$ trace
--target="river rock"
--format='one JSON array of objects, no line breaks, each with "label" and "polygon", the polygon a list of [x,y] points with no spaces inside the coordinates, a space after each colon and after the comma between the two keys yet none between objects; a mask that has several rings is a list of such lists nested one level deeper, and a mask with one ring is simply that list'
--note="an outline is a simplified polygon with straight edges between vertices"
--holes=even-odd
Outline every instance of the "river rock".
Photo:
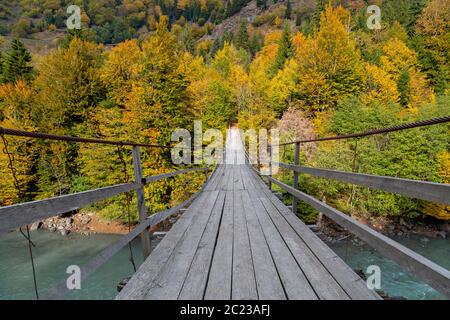
[{"label": "river rock", "polygon": [[446,232],[444,231],[438,231],[440,232],[436,232],[437,237],[443,237],[441,238],[446,239]]},{"label": "river rock", "polygon": [[441,225],[440,230],[447,232],[445,233],[450,233],[450,223],[445,223]]},{"label": "river rock", "polygon": [[81,223],[84,225],[86,225],[92,221],[90,220],[92,220],[90,216],[83,216],[81,220]]},{"label": "river rock", "polygon": [[69,217],[70,218],[66,218],[65,217],[64,222],[67,227],[70,227],[72,225],[73,221],[73,219]]},{"label": "river rock", "polygon": [[38,222],[34,222],[30,227],[30,231],[34,231],[38,229],[42,226],[42,222],[40,221],[36,221]]},{"label": "river rock", "polygon": [[64,228],[59,230],[61,235],[63,236],[67,236],[70,232],[70,231]]},{"label": "river rock", "polygon": [[401,218],[400,221],[400,225],[407,228],[409,230],[411,230],[413,228],[413,224],[412,223],[408,221],[403,218]]},{"label": "river rock", "polygon": [[117,291],[120,292],[125,286],[131,278],[131,276],[130,276],[128,277],[127,277],[121,280],[117,286]]}]

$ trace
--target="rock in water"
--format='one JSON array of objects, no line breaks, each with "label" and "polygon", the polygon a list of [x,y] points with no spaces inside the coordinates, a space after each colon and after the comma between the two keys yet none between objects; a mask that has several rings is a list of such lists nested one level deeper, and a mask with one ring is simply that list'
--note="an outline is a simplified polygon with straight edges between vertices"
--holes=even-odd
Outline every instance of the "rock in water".
[{"label": "rock in water", "polygon": [[34,222],[30,227],[30,231],[34,231],[38,229],[42,226],[42,222],[40,221],[36,221],[38,222]]},{"label": "rock in water", "polygon": [[446,235],[447,236],[445,231],[440,231],[435,234],[439,237],[443,237],[441,238],[446,239]]},{"label": "rock in water", "polygon": [[121,280],[117,286],[117,289],[119,293],[125,286],[131,278],[131,276],[129,276]]},{"label": "rock in water", "polygon": [[63,228],[59,230],[62,236],[66,236],[71,232],[68,230]]}]

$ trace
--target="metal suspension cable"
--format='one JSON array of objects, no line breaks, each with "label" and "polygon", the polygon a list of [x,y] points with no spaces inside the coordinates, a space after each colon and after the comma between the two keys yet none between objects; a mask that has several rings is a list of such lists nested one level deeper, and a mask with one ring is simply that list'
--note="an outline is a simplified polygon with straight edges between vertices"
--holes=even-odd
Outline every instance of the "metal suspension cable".
[{"label": "metal suspension cable", "polygon": [[[166,146],[126,141],[117,141],[101,139],[93,138],[85,138],[73,136],[61,135],[50,134],[37,132],[32,132],[1,127],[0,128],[0,135],[7,135],[23,137],[36,138],[53,140],[73,142],[104,144],[122,146],[137,146],[154,148],[169,149],[173,146]],[[180,149],[179,147],[176,148]]]},{"label": "metal suspension cable", "polygon": [[380,134],[392,132],[421,127],[439,124],[450,122],[450,116],[445,116],[443,117],[435,118],[427,120],[419,121],[405,124],[386,128],[382,128],[359,133],[344,135],[335,136],[322,138],[305,140],[301,140],[278,144],[278,146],[282,146],[299,143],[305,143],[326,141],[335,140],[347,139],[354,138],[363,137]]}]

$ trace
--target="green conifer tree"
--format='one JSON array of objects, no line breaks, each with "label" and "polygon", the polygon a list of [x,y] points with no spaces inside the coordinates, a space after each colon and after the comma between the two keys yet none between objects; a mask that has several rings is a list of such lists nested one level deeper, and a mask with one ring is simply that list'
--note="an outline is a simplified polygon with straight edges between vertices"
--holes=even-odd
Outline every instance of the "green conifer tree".
[{"label": "green conifer tree", "polygon": [[239,26],[239,28],[235,38],[235,44],[238,49],[242,48],[243,49],[248,50],[249,48],[249,36],[247,28],[247,22],[244,20],[242,20]]},{"label": "green conifer tree", "polygon": [[400,104],[404,107],[408,105],[409,101],[410,91],[410,84],[411,78],[408,69],[404,69],[406,70],[403,70],[398,81],[397,86],[398,90],[400,94]]},{"label": "green conifer tree", "polygon": [[280,39],[276,57],[273,65],[269,70],[269,77],[274,77],[278,71],[282,68],[285,62],[292,54],[292,45],[290,40],[291,36],[288,23],[286,22],[283,29],[282,35]]},{"label": "green conifer tree", "polygon": [[32,74],[33,69],[31,65],[31,56],[30,52],[26,49],[24,45],[19,39],[16,38],[11,41],[11,50],[9,51],[4,59],[3,66],[3,81],[15,83],[20,79],[31,80]]},{"label": "green conifer tree", "polygon": [[285,18],[286,19],[290,19],[292,12],[292,8],[290,0],[288,0],[286,5]]}]

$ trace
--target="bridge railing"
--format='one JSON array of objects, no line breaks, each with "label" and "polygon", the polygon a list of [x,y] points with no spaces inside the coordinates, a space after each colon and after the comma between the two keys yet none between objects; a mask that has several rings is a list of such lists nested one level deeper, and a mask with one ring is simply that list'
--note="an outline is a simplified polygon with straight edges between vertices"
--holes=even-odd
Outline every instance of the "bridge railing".
[{"label": "bridge railing", "polygon": [[[139,224],[130,232],[100,252],[80,268],[82,281],[88,277],[140,234],[144,259],[150,254],[150,238],[147,230],[163,221],[187,206],[194,201],[201,191],[196,193],[184,202],[172,208],[148,216],[148,210],[145,203],[144,187],[148,184],[165,179],[196,171],[204,171],[207,183],[210,167],[195,167],[143,178],[140,151],[140,147],[157,148],[167,149],[172,147],[124,141],[115,141],[38,133],[11,129],[0,127],[0,136],[10,135],[14,136],[72,142],[103,144],[132,147],[132,153],[134,173],[134,182],[119,184],[91,190],[39,200],[0,207],[0,233],[8,232],[26,225],[51,217],[74,211],[102,200],[132,191],[136,192],[139,217]],[[44,299],[62,299],[70,290],[64,280],[50,290]]]},{"label": "bridge railing", "polygon": [[[323,202],[303,192],[298,189],[299,173],[303,173],[326,179],[331,179],[365,187],[376,189],[441,204],[450,205],[450,184],[446,184],[407,179],[347,172],[325,169],[300,166],[299,162],[301,145],[305,143],[357,138],[403,130],[450,122],[450,116],[406,124],[394,127],[379,129],[361,133],[316,139],[297,141],[282,144],[278,146],[295,145],[294,164],[281,163],[270,160],[269,174],[267,177],[270,188],[272,183],[277,185],[292,196],[293,203],[292,212],[297,213],[297,202],[301,200],[310,205],[381,253],[397,263],[412,274],[420,278],[446,297],[450,299],[450,271],[442,267],[393,240],[376,231]],[[288,185],[272,177],[272,165],[295,172],[293,186]],[[272,152],[273,144],[269,149],[269,156]]]}]

